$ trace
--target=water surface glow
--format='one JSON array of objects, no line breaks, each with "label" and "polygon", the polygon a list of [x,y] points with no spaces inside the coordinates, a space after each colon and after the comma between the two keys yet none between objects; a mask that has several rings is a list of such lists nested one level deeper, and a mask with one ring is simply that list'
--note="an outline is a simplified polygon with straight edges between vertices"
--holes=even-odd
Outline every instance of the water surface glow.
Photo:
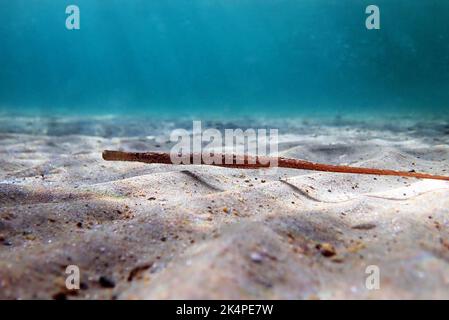
[{"label": "water surface glow", "polygon": [[[373,1],[301,0],[112,0],[108,1],[90,0],[65,1],[59,0],[0,0],[0,113],[21,112],[40,115],[45,114],[115,114],[202,115],[244,116],[249,114],[279,116],[314,113],[359,114],[388,114],[392,113],[445,115],[449,109],[449,2],[444,0],[375,0],[381,10],[381,31],[368,31],[365,27],[365,8]],[[65,7],[75,3],[81,8],[81,31],[65,30]]]}]

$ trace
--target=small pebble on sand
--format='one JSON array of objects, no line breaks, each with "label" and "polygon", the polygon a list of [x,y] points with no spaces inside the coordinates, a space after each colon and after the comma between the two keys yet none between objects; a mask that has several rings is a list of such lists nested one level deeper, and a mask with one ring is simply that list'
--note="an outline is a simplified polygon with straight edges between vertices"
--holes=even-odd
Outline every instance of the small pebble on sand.
[{"label": "small pebble on sand", "polygon": [[336,255],[336,251],[334,247],[334,246],[329,243],[328,243],[317,244],[317,248],[323,256],[327,257],[331,257],[335,255]]},{"label": "small pebble on sand", "polygon": [[263,258],[261,254],[257,252],[251,252],[250,257],[253,262],[257,263],[261,263],[263,260]]}]

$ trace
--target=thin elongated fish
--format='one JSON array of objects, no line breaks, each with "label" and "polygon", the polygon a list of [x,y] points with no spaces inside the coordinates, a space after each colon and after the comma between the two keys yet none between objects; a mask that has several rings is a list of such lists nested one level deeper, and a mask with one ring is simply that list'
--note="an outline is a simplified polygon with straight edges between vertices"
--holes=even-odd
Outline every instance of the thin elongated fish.
[{"label": "thin elongated fish", "polygon": [[[194,163],[193,159],[199,159],[201,165],[210,165],[224,167],[246,169],[253,169],[273,167],[274,162],[277,167],[316,171],[343,173],[373,175],[390,176],[409,177],[423,179],[429,179],[449,181],[449,177],[424,173],[400,171],[381,169],[356,167],[324,164],[316,163],[303,160],[280,157],[264,157],[244,155],[239,155],[215,154],[216,159],[221,157],[222,161],[215,163],[205,162],[201,155],[191,153],[186,158],[190,157],[189,163]],[[105,150],[103,153],[103,159],[109,161],[127,161],[148,163],[173,164],[170,153],[156,152],[149,152],[143,153],[131,152],[113,151]],[[233,159],[232,163],[224,161],[231,155]]]}]

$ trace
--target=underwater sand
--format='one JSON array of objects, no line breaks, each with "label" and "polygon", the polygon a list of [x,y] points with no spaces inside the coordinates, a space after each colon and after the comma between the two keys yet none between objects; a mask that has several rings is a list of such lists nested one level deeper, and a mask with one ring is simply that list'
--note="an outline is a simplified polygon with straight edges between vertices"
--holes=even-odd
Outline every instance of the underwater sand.
[{"label": "underwater sand", "polygon": [[[241,170],[202,166],[180,166],[106,162],[101,159],[103,149],[119,149],[130,151],[169,150],[168,133],[171,128],[192,123],[148,123],[126,127],[117,120],[16,119],[0,118],[0,298],[141,299],[254,299],[429,298],[449,298],[449,183],[442,181],[313,172],[300,170]],[[445,122],[392,124],[336,121],[320,124],[311,122],[285,121],[282,125],[279,150],[281,155],[326,163],[417,171],[449,175],[449,125]],[[81,290],[72,293],[65,289],[66,265],[78,265],[81,272]],[[380,290],[367,290],[365,268],[376,264],[380,269]]]}]

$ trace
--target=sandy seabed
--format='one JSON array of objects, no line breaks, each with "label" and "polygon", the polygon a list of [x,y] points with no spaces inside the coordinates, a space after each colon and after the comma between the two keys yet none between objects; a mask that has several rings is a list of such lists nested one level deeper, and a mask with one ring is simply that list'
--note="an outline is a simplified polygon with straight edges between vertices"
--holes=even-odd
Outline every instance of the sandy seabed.
[{"label": "sandy seabed", "polygon": [[[73,121],[24,119],[1,118],[0,126],[0,298],[139,299],[253,299],[428,298],[449,298],[449,183],[442,181],[277,169],[261,170],[242,170],[203,166],[179,166],[105,162],[100,156],[104,149],[135,151],[170,150],[167,133],[176,123],[146,125],[147,131],[136,125],[123,127],[110,120]],[[449,176],[449,126],[446,122],[393,124],[352,123],[339,120],[325,124],[302,122],[275,124],[282,126],[279,149],[281,155],[324,163],[404,170],[413,170]],[[67,265],[78,265],[81,273],[81,290],[69,291],[65,286]],[[371,265],[379,266],[381,288],[371,291],[366,286],[366,268]]]}]

